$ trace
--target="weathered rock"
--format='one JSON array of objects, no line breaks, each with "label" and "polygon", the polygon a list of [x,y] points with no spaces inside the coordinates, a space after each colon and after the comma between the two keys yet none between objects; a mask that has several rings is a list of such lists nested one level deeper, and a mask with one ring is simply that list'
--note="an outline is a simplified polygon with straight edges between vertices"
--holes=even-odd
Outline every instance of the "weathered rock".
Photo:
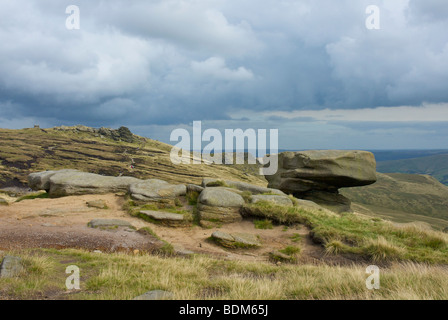
[{"label": "weathered rock", "polygon": [[173,199],[178,196],[182,196],[186,194],[186,186],[182,184],[174,185],[162,180],[154,179],[148,179],[150,180],[139,181],[130,185],[129,190],[131,197],[137,200],[146,201],[157,201],[163,199]]},{"label": "weathered rock", "polygon": [[0,206],[6,206],[10,204],[5,200],[6,199],[1,198],[0,199]]},{"label": "weathered rock", "polygon": [[168,300],[173,299],[174,294],[171,292],[160,290],[152,290],[134,298],[133,300]]},{"label": "weathered rock", "polygon": [[106,228],[119,227],[123,227],[134,228],[131,223],[127,221],[116,219],[92,219],[88,224],[89,227],[94,228]]},{"label": "weathered rock", "polygon": [[277,189],[262,187],[243,182],[236,181],[224,180],[213,178],[204,178],[202,182],[202,187],[228,187],[235,188],[242,191],[248,191],[254,194],[259,194],[268,193],[280,195],[285,195],[284,192]]},{"label": "weathered rock", "polygon": [[95,174],[76,171],[66,171],[64,172],[57,172],[49,177],[49,184],[50,186],[49,193],[51,197],[59,197],[73,195],[94,194],[115,193],[113,192],[127,191],[130,184],[142,181],[132,177],[120,177],[104,176]]},{"label": "weathered rock", "polygon": [[99,199],[100,200],[96,200],[88,201],[86,202],[87,206],[92,208],[107,209],[108,207],[107,203],[103,200]]},{"label": "weathered rock", "polygon": [[245,204],[244,200],[240,195],[225,188],[219,187],[214,188],[206,188],[201,193],[198,199],[198,203],[197,207],[199,212],[199,218],[202,225],[208,227],[214,224],[238,222],[242,220],[242,217],[240,213],[240,208]]},{"label": "weathered rock", "polygon": [[258,239],[256,235],[243,233],[234,233],[230,234],[220,231],[216,231],[212,233],[211,237],[214,241],[223,246],[229,248],[250,248],[262,246]]},{"label": "weathered rock", "polygon": [[278,170],[276,174],[265,176],[269,183],[267,187],[277,188],[289,194],[293,194],[296,198],[308,199],[337,212],[350,211],[350,201],[338,193],[338,188],[362,186],[371,184],[376,181],[376,164],[375,159],[372,153],[364,151],[324,150],[311,150],[313,151],[290,152],[284,152],[279,154],[278,159]]},{"label": "weathered rock", "polygon": [[177,226],[185,224],[187,222],[182,214],[171,213],[167,212],[159,211],[143,210],[141,211],[140,212],[140,217],[148,219],[165,225],[172,226]]},{"label": "weathered rock", "polygon": [[53,171],[47,171],[32,173],[28,175],[28,179],[29,187],[34,190],[38,191],[39,190],[44,190],[48,192],[49,192],[50,188],[50,178],[54,175],[59,173],[72,172],[79,172],[81,171],[70,169],[63,169],[65,170]]},{"label": "weathered rock", "polygon": [[293,206],[293,202],[292,201],[289,197],[285,196],[275,195],[255,195],[251,197],[251,203],[256,203],[262,201],[272,202],[273,203],[286,206]]},{"label": "weathered rock", "polygon": [[21,264],[22,260],[20,257],[10,256],[5,256],[0,266],[0,278],[10,278],[18,276],[22,271],[23,269],[22,262]]}]

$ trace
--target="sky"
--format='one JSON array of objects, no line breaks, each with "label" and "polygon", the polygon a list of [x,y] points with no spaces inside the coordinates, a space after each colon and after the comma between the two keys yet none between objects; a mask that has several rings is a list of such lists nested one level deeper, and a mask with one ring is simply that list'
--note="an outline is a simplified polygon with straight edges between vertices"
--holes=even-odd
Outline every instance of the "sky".
[{"label": "sky", "polygon": [[[42,127],[83,124],[94,127],[129,127],[134,133],[161,141],[170,143],[170,133],[177,128],[191,129],[192,121],[202,121],[203,128],[232,129],[279,129],[279,149],[448,149],[448,3],[444,0],[145,0],[69,1],[54,0],[0,0],[0,128],[25,128],[38,124]],[[370,4],[379,8],[379,29],[366,28],[372,12],[365,10]],[[65,10],[71,5],[79,7],[79,29],[66,28],[73,12]]]}]

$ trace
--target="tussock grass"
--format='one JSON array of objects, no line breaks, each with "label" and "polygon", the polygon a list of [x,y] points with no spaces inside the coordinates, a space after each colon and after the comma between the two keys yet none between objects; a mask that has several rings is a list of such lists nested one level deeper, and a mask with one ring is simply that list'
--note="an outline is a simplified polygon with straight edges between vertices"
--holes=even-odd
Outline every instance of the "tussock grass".
[{"label": "tussock grass", "polygon": [[268,220],[269,219],[265,219],[263,220],[254,220],[254,225],[256,229],[273,229],[273,226],[272,221]]},{"label": "tussock grass", "polygon": [[418,225],[413,225],[398,227],[387,221],[369,218],[349,213],[339,215],[330,213],[326,211],[308,210],[298,207],[290,207],[273,204],[265,201],[261,201],[254,204],[246,204],[243,209],[243,214],[267,219],[284,224],[303,224],[309,227],[314,241],[323,245],[329,254],[336,254],[347,253],[361,255],[374,261],[385,260],[406,260],[418,262],[439,263],[448,263],[448,235],[441,232],[430,230]]},{"label": "tussock grass", "polygon": [[[38,255],[34,252],[25,252],[17,253],[25,260],[30,262],[29,266],[40,266],[36,268],[26,267],[26,272],[18,279],[0,279],[0,292],[10,298],[42,298],[50,292],[58,291],[62,297],[70,299],[131,299],[150,290],[160,289],[174,292],[174,299],[190,299],[194,300],[215,299],[225,300],[266,299],[427,299],[448,299],[448,268],[414,263],[393,263],[389,268],[380,268],[380,290],[367,290],[365,283],[367,276],[364,265],[342,267],[322,265],[283,265],[278,266],[268,263],[218,260],[208,257],[197,255],[189,259],[165,257],[154,255],[116,253],[112,254],[97,254],[79,250],[57,250],[49,249],[40,251]],[[76,265],[80,268],[81,282],[81,290],[67,295],[65,288],[65,268],[69,265]]]}]

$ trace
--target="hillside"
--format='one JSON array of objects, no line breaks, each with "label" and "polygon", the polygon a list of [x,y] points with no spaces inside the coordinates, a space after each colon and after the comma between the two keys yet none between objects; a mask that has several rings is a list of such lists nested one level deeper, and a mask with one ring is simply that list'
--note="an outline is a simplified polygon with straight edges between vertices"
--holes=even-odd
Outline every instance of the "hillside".
[{"label": "hillside", "polygon": [[130,138],[126,133],[122,138],[118,131],[104,128],[94,129],[83,126],[68,127],[64,126],[48,129],[37,128],[16,130],[0,129],[0,188],[11,187],[22,187],[27,186],[27,175],[32,172],[68,168],[74,168],[87,172],[113,176],[121,175],[147,179],[158,178],[174,183],[200,183],[203,177],[216,177],[244,181],[263,186],[267,184],[264,178],[257,174],[258,170],[255,166],[243,165],[226,166],[208,165],[172,165],[169,155],[172,146],[164,143],[130,134]]},{"label": "hillside", "polygon": [[443,154],[439,155],[434,155],[430,156],[407,159],[388,161],[382,161],[377,163],[377,171],[384,173],[396,173],[419,174],[424,174],[431,175],[443,184],[448,185],[448,154]]},{"label": "hillside", "polygon": [[377,182],[371,185],[360,188],[349,188],[343,189],[341,193],[351,199],[354,205],[354,209],[366,214],[380,216],[384,218],[399,222],[424,221],[438,228],[444,227],[448,226],[448,187],[442,184],[432,177],[426,175],[404,174],[397,173],[387,174],[377,173]]}]

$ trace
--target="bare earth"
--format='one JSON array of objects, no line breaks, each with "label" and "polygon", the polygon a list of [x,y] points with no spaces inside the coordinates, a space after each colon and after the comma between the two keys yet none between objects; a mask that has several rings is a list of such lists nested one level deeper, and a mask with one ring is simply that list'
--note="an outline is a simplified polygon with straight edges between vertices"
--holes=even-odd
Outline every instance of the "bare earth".
[{"label": "bare earth", "polygon": [[[356,261],[346,258],[326,256],[322,247],[313,243],[309,236],[309,230],[303,226],[291,227],[286,229],[282,226],[276,226],[272,229],[262,230],[255,228],[253,222],[248,220],[238,223],[227,224],[219,228],[207,229],[196,226],[181,228],[172,228],[150,223],[131,216],[126,212],[122,210],[123,199],[121,195],[108,194],[104,195],[93,195],[75,196],[53,199],[39,199],[27,200],[0,207],[0,250],[32,248],[79,248],[109,252],[124,250],[129,251],[137,250],[150,252],[161,247],[164,243],[149,235],[142,234],[123,227],[112,229],[95,229],[87,227],[87,223],[93,219],[118,219],[128,221],[137,229],[148,226],[162,239],[172,244],[177,251],[181,252],[188,251],[210,255],[226,259],[253,261],[268,261],[268,253],[274,250],[282,249],[288,246],[300,246],[301,252],[298,263],[305,263],[350,264]],[[215,230],[231,233],[241,232],[259,235],[262,245],[260,249],[226,249],[219,246],[208,239]],[[103,199],[108,205],[109,209],[88,208],[86,201]],[[299,234],[303,237],[300,243],[293,242],[291,238],[294,234]]]}]

